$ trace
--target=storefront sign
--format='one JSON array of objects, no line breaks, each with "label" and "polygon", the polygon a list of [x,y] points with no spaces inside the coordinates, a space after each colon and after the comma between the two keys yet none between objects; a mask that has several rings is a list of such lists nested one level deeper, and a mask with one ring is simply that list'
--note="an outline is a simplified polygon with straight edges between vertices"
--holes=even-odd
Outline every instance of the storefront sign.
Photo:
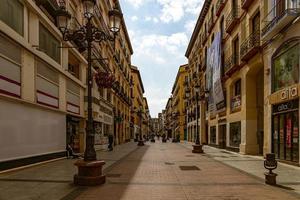
[{"label": "storefront sign", "polygon": [[296,109],[298,109],[299,105],[298,107],[298,100],[293,100],[295,101],[291,101],[279,104],[273,106],[273,113],[277,113],[289,111]]}]

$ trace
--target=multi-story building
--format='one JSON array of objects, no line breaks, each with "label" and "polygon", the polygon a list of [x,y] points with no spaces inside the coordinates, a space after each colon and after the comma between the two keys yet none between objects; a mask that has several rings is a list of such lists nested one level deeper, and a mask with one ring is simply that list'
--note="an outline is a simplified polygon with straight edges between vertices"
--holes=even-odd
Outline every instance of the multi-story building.
[{"label": "multi-story building", "polygon": [[183,65],[179,67],[177,75],[173,86],[172,92],[172,96],[173,102],[172,100],[173,115],[174,131],[174,135],[180,135],[180,140],[186,140],[187,138],[187,131],[186,114],[185,89],[185,84],[188,79],[188,65]]},{"label": "multi-story building", "polygon": [[142,132],[143,136],[149,136],[150,134],[150,120],[151,118],[148,104],[147,99],[146,97],[143,97],[143,115]]},{"label": "multi-story building", "polygon": [[[112,100],[113,98],[114,112],[114,119],[115,123],[114,132],[117,144],[120,144],[130,140],[130,122],[131,108],[132,104],[130,96],[131,80],[130,82],[131,72],[131,56],[133,53],[133,51],[130,40],[127,30],[126,25],[124,20],[122,20],[122,27],[116,39],[114,46],[116,53],[111,55],[115,58],[113,59],[109,59],[112,66],[112,71],[116,78],[116,83],[113,91],[113,95]],[[116,1],[118,7],[121,9],[118,1]]]},{"label": "multi-story building", "polygon": [[[24,164],[65,156],[66,145],[70,144],[75,152],[83,152],[85,144],[86,110],[86,84],[87,62],[85,58],[86,45],[80,41],[64,42],[61,32],[56,26],[56,13],[63,6],[71,15],[70,29],[77,29],[84,23],[82,1],[67,0],[55,1],[29,0],[25,1],[11,0],[6,0],[1,3],[0,10],[0,61],[1,65],[0,70],[0,105],[1,109],[0,118],[0,134],[2,150],[0,156],[0,162],[10,162],[10,166],[17,166],[15,160],[21,160]],[[92,54],[94,59],[93,70],[94,75],[101,71],[108,70],[115,74],[125,95],[120,95],[109,89],[98,88],[95,82],[93,89],[93,113],[95,132],[95,144],[103,144],[106,135],[113,133],[113,107],[117,108],[127,121],[130,117],[129,106],[124,100],[128,100],[130,90],[129,82],[130,72],[130,57],[133,52],[131,47],[124,20],[120,33],[116,40],[116,54],[112,42],[95,43]],[[114,8],[121,9],[118,1],[96,1],[93,23],[95,26],[109,34],[108,23],[109,19],[108,11]],[[119,55],[121,64],[116,63],[114,54]],[[118,144],[118,139],[120,134],[116,136]]]},{"label": "multi-story building", "polygon": [[159,133],[159,123],[158,118],[151,118],[151,129],[152,133],[157,134]]},{"label": "multi-story building", "polygon": [[[262,56],[262,62],[264,67],[261,73],[262,78],[258,80],[257,87],[264,89],[259,96],[264,96],[261,100],[260,108],[256,114],[262,118],[260,123],[263,128],[256,131],[262,131],[259,135],[263,140],[263,153],[271,152],[275,153],[277,158],[294,164],[299,164],[299,83],[300,33],[299,35],[300,27],[299,21],[300,11],[300,0],[281,0],[279,1],[262,1],[260,7],[261,19],[260,32],[262,52],[258,55]],[[258,46],[249,42],[246,56]],[[251,35],[247,39],[251,41]],[[261,84],[264,79],[264,85]]]},{"label": "multi-story building", "polygon": [[131,117],[132,131],[131,135],[138,140],[137,136],[142,132],[141,127],[142,129],[142,123],[143,119],[142,118],[142,114],[144,106],[143,94],[145,93],[144,88],[140,73],[137,67],[132,65],[131,68],[131,77],[132,83],[131,92],[131,96],[133,104],[131,111]]},{"label": "multi-story building", "polygon": [[[299,164],[299,132],[298,127],[299,121],[298,112],[299,56],[299,23],[295,23],[298,19],[300,5],[298,1],[281,0],[277,1],[252,1],[248,0],[238,1],[206,0],[200,14],[186,53],[189,62],[190,80],[196,74],[196,81],[200,86],[200,120],[199,127],[202,143],[207,143],[221,148],[225,148],[245,154],[260,154],[274,152],[279,159]],[[204,98],[205,89],[209,89],[209,99]],[[190,81],[190,88],[194,88],[193,81]]]},{"label": "multi-story building", "polygon": [[174,136],[173,132],[174,133],[173,119],[173,115],[172,112],[173,114],[172,103],[172,97],[170,97],[167,102],[165,110],[165,127],[167,135],[168,138],[172,138]]}]

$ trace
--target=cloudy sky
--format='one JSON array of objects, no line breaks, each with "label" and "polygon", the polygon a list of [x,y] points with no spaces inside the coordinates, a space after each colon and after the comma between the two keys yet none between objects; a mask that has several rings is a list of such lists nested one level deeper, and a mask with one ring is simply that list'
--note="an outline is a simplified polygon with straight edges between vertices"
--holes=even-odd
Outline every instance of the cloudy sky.
[{"label": "cloudy sky", "polygon": [[152,117],[156,117],[159,112],[164,109],[168,99],[170,97],[173,84],[175,80],[177,72],[179,66],[188,62],[184,55],[197,19],[201,9],[204,0],[120,0],[127,27],[131,40],[133,46],[134,54],[132,58],[132,64],[138,66],[140,70],[145,90],[145,96],[147,97]]}]

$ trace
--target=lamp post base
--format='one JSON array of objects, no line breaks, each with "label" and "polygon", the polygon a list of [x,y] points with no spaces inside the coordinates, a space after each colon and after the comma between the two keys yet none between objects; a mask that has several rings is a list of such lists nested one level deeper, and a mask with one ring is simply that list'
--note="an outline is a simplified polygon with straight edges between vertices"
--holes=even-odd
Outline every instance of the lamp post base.
[{"label": "lamp post base", "polygon": [[78,168],[78,174],[74,175],[74,183],[75,185],[86,186],[91,186],[100,185],[105,183],[106,178],[102,173],[102,166],[106,163],[103,161],[98,161],[100,160],[93,161],[89,161],[79,160],[73,165],[76,165]]},{"label": "lamp post base", "polygon": [[196,145],[198,144],[194,145],[193,144],[193,148],[192,153],[203,153],[203,149],[201,148],[204,146],[200,145]]},{"label": "lamp post base", "polygon": [[144,146],[144,144],[143,140],[139,140],[138,142],[138,146]]},{"label": "lamp post base", "polygon": [[266,172],[265,175],[265,183],[271,185],[276,185],[276,178],[277,174],[276,173],[272,173]]}]

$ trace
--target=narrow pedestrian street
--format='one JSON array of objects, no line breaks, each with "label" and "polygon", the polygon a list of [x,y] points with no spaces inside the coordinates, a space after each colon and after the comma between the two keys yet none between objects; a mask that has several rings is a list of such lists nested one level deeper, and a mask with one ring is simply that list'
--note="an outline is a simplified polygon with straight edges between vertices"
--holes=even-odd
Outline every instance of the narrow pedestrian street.
[{"label": "narrow pedestrian street", "polygon": [[219,162],[211,158],[206,154],[192,154],[189,149],[179,144],[168,143],[166,144],[157,142],[154,144],[150,144],[138,149],[127,156],[107,174],[107,183],[102,186],[87,189],[76,199],[85,200],[97,199],[118,200],[116,199],[129,200],[155,199],[166,200],[208,199],[245,200],[247,199],[252,200],[260,199],[264,200],[271,199],[290,199],[299,199],[296,195],[286,192],[279,188],[269,186],[264,184],[263,181]]}]

